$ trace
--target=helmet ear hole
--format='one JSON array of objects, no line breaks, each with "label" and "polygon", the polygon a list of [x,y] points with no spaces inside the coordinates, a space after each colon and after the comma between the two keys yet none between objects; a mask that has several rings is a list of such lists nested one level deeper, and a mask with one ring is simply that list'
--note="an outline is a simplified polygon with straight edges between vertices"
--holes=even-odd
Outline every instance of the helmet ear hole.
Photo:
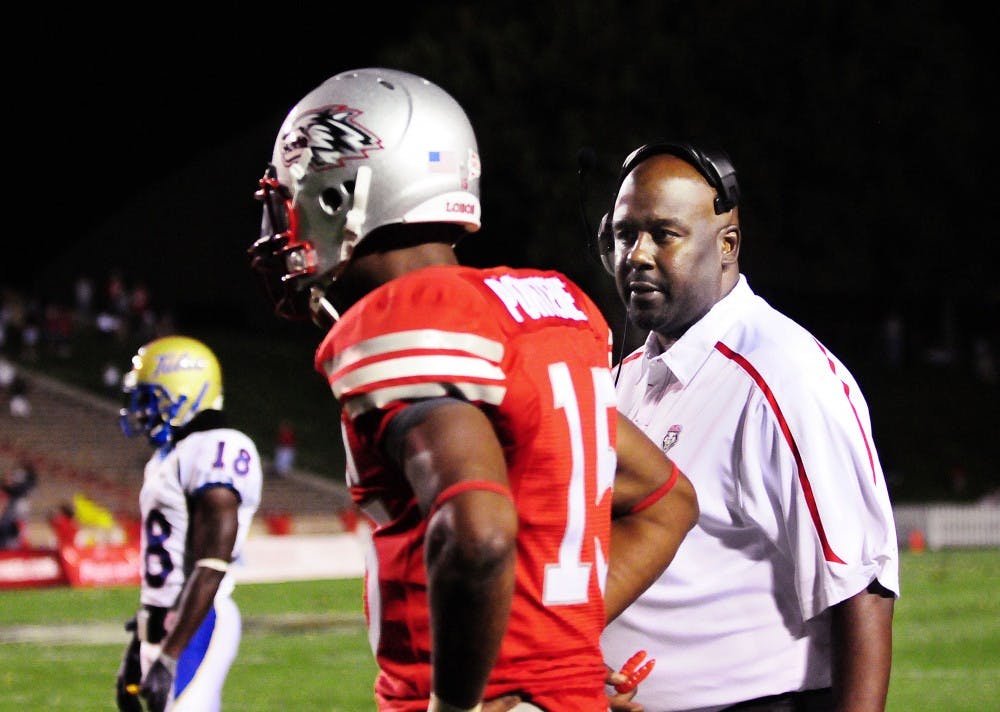
[{"label": "helmet ear hole", "polygon": [[343,206],[344,199],[340,191],[335,188],[327,188],[321,193],[319,201],[321,207],[326,214],[333,215]]}]

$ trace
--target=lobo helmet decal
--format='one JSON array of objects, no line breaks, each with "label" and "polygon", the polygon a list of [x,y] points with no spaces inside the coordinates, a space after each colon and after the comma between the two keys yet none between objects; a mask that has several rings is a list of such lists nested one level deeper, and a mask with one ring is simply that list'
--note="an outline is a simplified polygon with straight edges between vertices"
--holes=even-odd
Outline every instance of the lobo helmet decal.
[{"label": "lobo helmet decal", "polygon": [[679,424],[675,424],[670,426],[663,439],[661,445],[663,452],[667,453],[677,442],[683,427]]},{"label": "lobo helmet decal", "polygon": [[346,160],[369,158],[369,152],[383,148],[382,141],[356,120],[362,111],[342,105],[324,107],[305,113],[294,122],[290,131],[279,138],[282,164],[289,167],[307,161],[308,165],[302,167],[317,171],[333,167],[343,167]]}]

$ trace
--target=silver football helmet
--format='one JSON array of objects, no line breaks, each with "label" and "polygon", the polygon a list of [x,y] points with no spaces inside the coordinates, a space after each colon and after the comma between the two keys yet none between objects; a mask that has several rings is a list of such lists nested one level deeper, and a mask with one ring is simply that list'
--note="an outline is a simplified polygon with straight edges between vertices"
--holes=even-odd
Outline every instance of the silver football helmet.
[{"label": "silver football helmet", "polygon": [[336,74],[305,96],[289,112],[277,136],[270,164],[255,195],[264,205],[260,237],[250,249],[253,267],[264,283],[278,315],[292,319],[313,318],[318,324],[337,314],[323,296],[360,243],[376,229],[394,223],[441,222],[459,224],[471,233],[479,229],[481,214],[479,191],[481,169],[476,138],[465,112],[453,97],[426,79],[403,71],[370,67]]}]

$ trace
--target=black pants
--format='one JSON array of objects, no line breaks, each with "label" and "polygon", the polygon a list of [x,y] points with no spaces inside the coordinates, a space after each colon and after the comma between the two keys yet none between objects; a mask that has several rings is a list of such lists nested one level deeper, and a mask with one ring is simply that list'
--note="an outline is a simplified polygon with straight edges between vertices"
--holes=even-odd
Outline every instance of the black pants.
[{"label": "black pants", "polygon": [[738,703],[726,708],[723,712],[782,712],[828,712],[833,709],[833,697],[831,687],[814,690],[791,692],[759,698]]}]

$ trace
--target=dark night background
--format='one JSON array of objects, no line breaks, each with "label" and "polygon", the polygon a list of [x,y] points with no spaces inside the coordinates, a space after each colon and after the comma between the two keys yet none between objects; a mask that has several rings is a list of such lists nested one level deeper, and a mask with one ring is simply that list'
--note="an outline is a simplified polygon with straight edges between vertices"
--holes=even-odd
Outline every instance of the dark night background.
[{"label": "dark night background", "polygon": [[[363,66],[391,66],[421,74],[447,89],[464,105],[477,131],[483,163],[484,228],[459,247],[465,262],[555,267],[583,284],[619,331],[623,315],[607,275],[588,253],[579,212],[578,150],[593,147],[599,164],[584,186],[588,218],[593,226],[608,202],[616,169],[630,149],[654,139],[713,135],[729,150],[744,193],[742,267],[756,291],[810,329],[849,364],[869,397],[886,471],[920,471],[944,479],[955,466],[969,470],[981,492],[997,484],[996,383],[976,376],[976,352],[997,354],[999,288],[993,274],[992,123],[985,107],[995,81],[986,56],[992,22],[959,3],[931,0],[873,3],[593,1],[497,4],[424,2],[400,11],[369,5],[216,3],[211,11],[149,5],[142,16],[99,16],[82,10],[30,15],[22,30],[35,38],[30,51],[6,47],[8,132],[16,163],[7,180],[8,233],[0,280],[45,300],[72,301],[72,282],[85,272],[100,284],[113,269],[150,286],[155,308],[173,311],[179,325],[214,322],[263,334],[288,332],[267,311],[247,268],[244,252],[256,236],[260,210],[251,197],[269,156],[277,127],[296,100],[333,73]],[[893,314],[903,323],[903,358],[886,363],[882,328]],[[922,400],[893,379],[903,372],[926,389]]]}]

